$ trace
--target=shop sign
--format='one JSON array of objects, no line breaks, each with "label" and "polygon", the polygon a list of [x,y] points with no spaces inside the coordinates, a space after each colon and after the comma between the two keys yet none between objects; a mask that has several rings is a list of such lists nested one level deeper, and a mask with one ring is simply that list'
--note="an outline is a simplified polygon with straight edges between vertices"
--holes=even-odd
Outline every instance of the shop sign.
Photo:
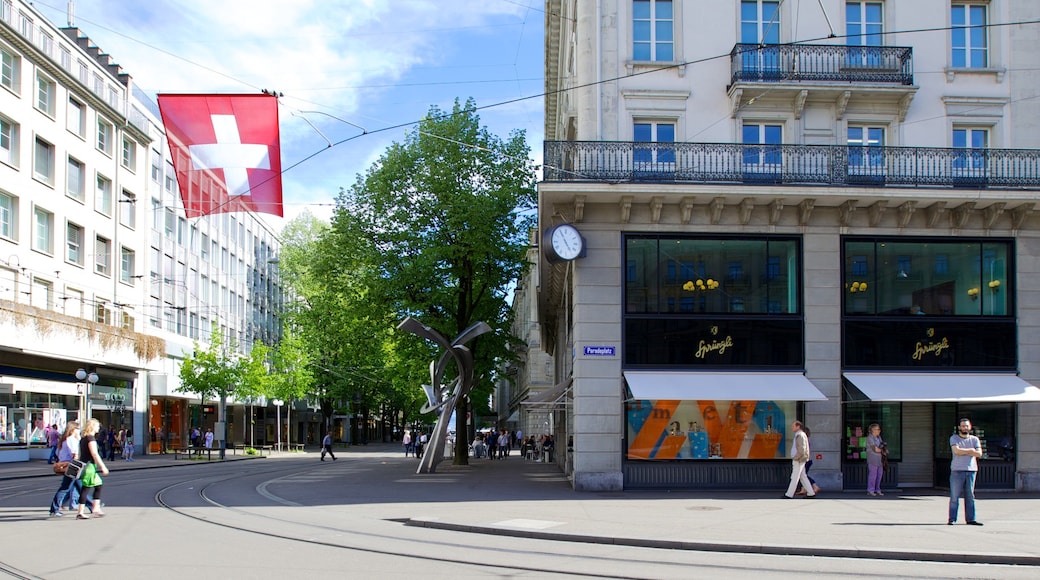
[{"label": "shop sign", "polygon": [[917,341],[912,355],[912,359],[918,361],[923,360],[925,356],[931,354],[937,357],[941,356],[943,352],[951,347],[950,342],[946,336],[937,341],[933,340],[935,332],[934,328],[928,328],[926,332],[927,337],[926,341]]},{"label": "shop sign", "polygon": [[718,326],[712,326],[710,331],[713,337],[708,340],[701,340],[698,344],[695,355],[696,358],[703,359],[707,358],[710,354],[723,355],[729,349],[733,348],[734,344],[732,336],[718,337],[719,330]]}]

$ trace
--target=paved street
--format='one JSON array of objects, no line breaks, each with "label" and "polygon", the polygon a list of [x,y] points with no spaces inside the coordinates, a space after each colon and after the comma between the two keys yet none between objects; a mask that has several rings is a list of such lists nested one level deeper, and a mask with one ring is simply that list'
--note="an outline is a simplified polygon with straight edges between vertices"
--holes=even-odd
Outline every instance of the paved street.
[{"label": "paved street", "polygon": [[[45,462],[0,464],[0,519],[6,532],[0,567],[16,577],[47,578],[66,576],[74,564],[77,576],[102,578],[118,571],[140,577],[246,577],[276,577],[276,571],[341,569],[349,561],[347,577],[367,577],[365,567],[436,577],[552,577],[561,574],[595,577],[652,578],[689,577],[687,566],[716,567],[716,577],[738,577],[753,569],[782,577],[795,572],[827,576],[851,570],[867,575],[874,569],[890,577],[1035,577],[1040,560],[1040,546],[1035,541],[1038,497],[1015,494],[980,494],[979,515],[985,527],[946,526],[946,497],[933,491],[896,493],[877,498],[850,492],[824,492],[819,499],[780,499],[780,493],[635,492],[586,494],[573,493],[562,474],[552,465],[522,461],[516,454],[504,461],[473,460],[471,466],[440,465],[436,475],[415,475],[416,459],[404,457],[398,445],[372,445],[339,451],[337,461],[320,462],[316,451],[211,462],[148,455],[132,463],[116,461],[104,489],[107,517],[93,521],[47,517],[46,506],[59,481]],[[64,562],[41,548],[45,545],[84,547],[67,550]],[[344,548],[355,555],[344,560]]]}]

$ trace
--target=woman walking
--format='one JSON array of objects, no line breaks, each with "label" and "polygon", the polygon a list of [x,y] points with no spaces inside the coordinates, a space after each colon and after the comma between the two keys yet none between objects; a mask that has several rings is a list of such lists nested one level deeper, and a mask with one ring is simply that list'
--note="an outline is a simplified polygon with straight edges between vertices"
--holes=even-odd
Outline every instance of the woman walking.
[{"label": "woman walking", "polygon": [[[69,510],[78,503],[80,495],[80,480],[71,477],[64,473],[61,483],[52,501],[49,514],[54,517],[63,517],[61,509],[68,499]],[[71,421],[67,423],[66,428],[58,443],[58,462],[69,462],[78,457],[80,439],[79,422]]]},{"label": "woman walking", "polygon": [[[77,519],[89,519],[93,517],[101,517],[105,515],[101,510],[101,494],[103,481],[98,472],[104,475],[108,475],[109,471],[102,458],[96,438],[100,425],[97,419],[91,418],[87,422],[82,432],[79,449],[79,458],[85,465],[81,479],[83,488],[80,495]],[[85,510],[88,496],[92,497],[92,515],[86,515]]]}]

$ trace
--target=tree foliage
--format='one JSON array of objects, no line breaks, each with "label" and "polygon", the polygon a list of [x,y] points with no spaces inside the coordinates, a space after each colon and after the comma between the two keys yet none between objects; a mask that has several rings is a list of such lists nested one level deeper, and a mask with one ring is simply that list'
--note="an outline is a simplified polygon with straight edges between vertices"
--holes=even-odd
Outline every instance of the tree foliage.
[{"label": "tree foliage", "polygon": [[[352,187],[340,194],[324,256],[338,256],[340,269],[322,281],[344,286],[354,305],[370,305],[381,312],[391,313],[398,320],[411,314],[451,339],[476,321],[485,321],[496,330],[469,344],[475,353],[477,377],[484,377],[473,401],[487,400],[495,363],[511,356],[510,307],[506,299],[511,283],[521,275],[535,205],[534,168],[523,132],[515,131],[505,141],[482,127],[472,99],[463,104],[457,101],[449,113],[434,107],[402,143],[394,143]],[[418,359],[394,358],[402,365],[393,374],[414,395],[403,394],[401,400],[417,402],[421,383],[428,377],[428,364],[435,353],[412,337],[383,335],[383,342]],[[458,427],[465,434],[465,409],[460,409]],[[465,462],[463,446],[455,461]],[[370,321],[386,326],[386,318]]]}]

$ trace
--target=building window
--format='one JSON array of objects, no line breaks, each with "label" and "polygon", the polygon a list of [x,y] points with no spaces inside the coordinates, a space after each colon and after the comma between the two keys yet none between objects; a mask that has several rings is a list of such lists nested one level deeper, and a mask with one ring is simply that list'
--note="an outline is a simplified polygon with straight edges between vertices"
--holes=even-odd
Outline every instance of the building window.
[{"label": "building window", "polygon": [[846,65],[856,67],[877,67],[883,64],[882,54],[878,47],[883,46],[883,4],[879,2],[850,1],[846,3],[846,42],[849,46]]},{"label": "building window", "polygon": [[670,62],[674,60],[674,31],[673,2],[669,0],[634,0],[633,5],[633,59],[637,61],[647,61]]},{"label": "building window", "polygon": [[67,196],[83,203],[85,197],[85,183],[86,173],[85,164],[70,156],[67,161]]},{"label": "building window", "polygon": [[136,173],[137,159],[137,144],[130,139],[124,138],[122,142],[122,151],[121,160],[122,166],[126,168],[132,172]]},{"label": "building window", "polygon": [[965,150],[954,153],[953,166],[955,170],[982,170],[986,168],[986,164],[989,130],[982,128],[954,128],[952,135],[952,144],[954,148]]},{"label": "building window", "polygon": [[952,66],[956,68],[985,68],[989,66],[988,51],[987,6],[983,4],[953,4],[951,8],[951,14]]},{"label": "building window", "polygon": [[4,117],[0,116],[0,162],[16,167],[18,166],[19,125],[16,123]]},{"label": "building window", "polygon": [[125,247],[121,247],[120,254],[120,280],[125,283],[129,284],[133,284],[135,273],[135,252],[132,250]]},{"label": "building window", "polygon": [[780,25],[779,0],[743,0],[741,4],[741,43],[750,44],[778,44],[780,40]]},{"label": "building window", "polygon": [[[637,144],[634,150],[634,160],[636,164],[647,164],[664,163],[671,164],[675,162],[675,150],[673,145],[675,141],[675,123],[643,122],[634,122],[633,127],[633,139]],[[655,143],[660,144],[649,147],[638,144]]]},{"label": "building window", "polygon": [[36,207],[34,210],[34,230],[33,249],[48,254],[53,254],[53,231],[54,217],[52,213],[42,208]]},{"label": "building window", "polygon": [[161,183],[162,175],[162,168],[161,164],[162,160],[161,156],[158,151],[152,150],[151,171],[151,177],[152,181],[158,184]]},{"label": "building window", "polygon": [[750,124],[744,124],[742,129],[743,161],[745,171],[770,172],[779,171],[782,163],[782,156],[780,147],[776,147],[772,145],[781,145],[783,141],[783,135],[782,126],[778,125]]},{"label": "building window", "polygon": [[54,185],[55,159],[54,161],[55,149],[53,144],[49,143],[38,137],[35,139],[34,162],[34,177],[38,180],[50,185]]},{"label": "building window", "polygon": [[53,283],[34,276],[31,285],[31,305],[37,308],[45,310],[53,310],[54,306],[54,300]]},{"label": "building window", "polygon": [[111,241],[101,236],[97,236],[95,246],[95,272],[104,276],[110,276],[111,272]]},{"label": "building window", "polygon": [[120,205],[119,211],[120,219],[120,223],[125,226],[132,229],[136,228],[136,196],[127,190],[123,190],[119,201]]},{"label": "building window", "polygon": [[11,240],[16,239],[17,229],[17,199],[5,193],[0,192],[0,237]]},{"label": "building window", "polygon": [[[950,242],[931,240],[909,240],[902,239],[849,239],[844,242],[845,264],[843,287],[845,291],[844,307],[846,315],[897,316],[920,313],[931,316],[1006,316],[1011,310],[1010,298],[1014,296],[1013,277],[1010,264],[1012,250],[1008,242],[961,240]],[[933,263],[934,267],[913,267]]]},{"label": "building window", "polygon": [[112,216],[112,183],[110,179],[98,174],[96,179],[95,210],[103,215]]},{"label": "building window", "polygon": [[66,231],[66,241],[67,251],[66,260],[71,263],[82,266],[84,262],[83,248],[84,236],[85,232],[83,227],[68,221]]},{"label": "building window", "polygon": [[96,145],[97,149],[110,156],[113,154],[113,146],[114,126],[110,123],[100,118],[99,117],[97,125],[97,141]]},{"label": "building window", "polygon": [[81,137],[85,137],[86,125],[86,113],[85,106],[81,103],[71,97],[69,100],[67,114],[67,129],[71,132]]},{"label": "building window", "polygon": [[3,46],[0,46],[0,85],[16,94],[20,93],[21,58],[17,55]]},{"label": "building window", "polygon": [[95,306],[95,322],[102,324],[111,324],[112,320],[111,311],[109,308],[107,303],[103,301],[98,301]]},{"label": "building window", "polygon": [[37,93],[36,108],[50,117],[54,117],[56,105],[55,101],[57,90],[55,82],[41,73],[37,73]]},{"label": "building window", "polygon": [[885,128],[879,127],[848,126],[847,131],[848,159],[850,173],[862,172],[866,170],[875,170],[881,168],[884,162]]}]

